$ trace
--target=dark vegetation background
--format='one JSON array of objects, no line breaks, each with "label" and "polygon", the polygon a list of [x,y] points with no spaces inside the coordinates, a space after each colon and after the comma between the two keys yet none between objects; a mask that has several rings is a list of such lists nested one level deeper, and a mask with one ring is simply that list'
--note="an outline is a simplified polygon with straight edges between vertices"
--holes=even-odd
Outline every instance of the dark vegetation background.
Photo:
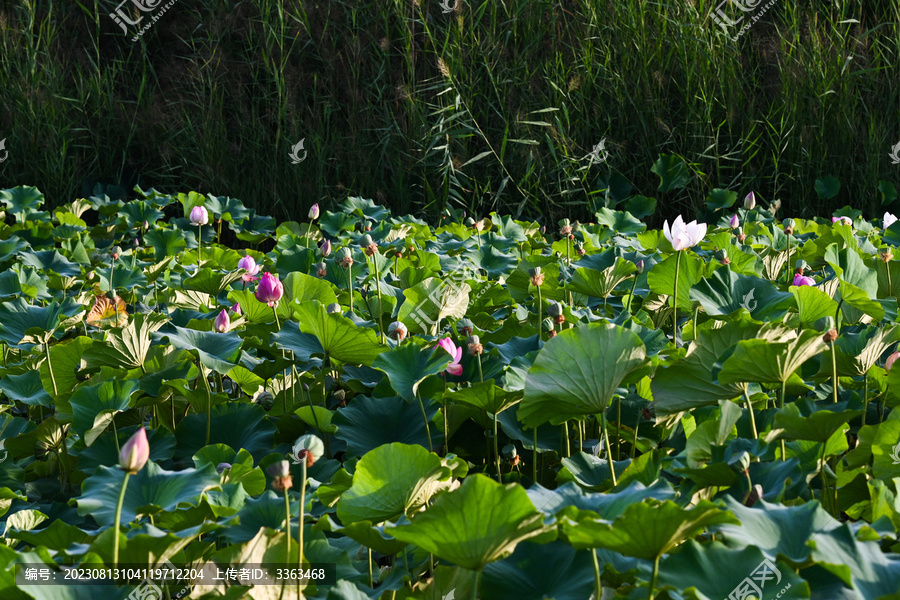
[{"label": "dark vegetation background", "polygon": [[[674,214],[701,208],[713,187],[783,200],[782,216],[813,216],[849,204],[874,218],[893,202],[900,169],[888,156],[900,139],[900,1],[780,0],[735,43],[708,16],[720,1],[460,0],[455,11],[445,15],[440,0],[280,1],[180,0],[136,43],[108,17],[118,2],[82,0],[0,0],[0,134],[10,155],[0,166],[0,188],[35,184],[53,206],[101,191],[113,196],[129,194],[135,184],[168,192],[192,190],[237,198],[278,219],[302,217],[314,201],[328,208],[348,196],[367,196],[397,212],[432,218],[448,205],[480,217],[492,210],[546,220],[564,217],[589,219],[592,210],[640,194],[659,200],[652,224]],[[662,153],[682,157],[691,177],[684,187],[662,192],[651,168]],[[589,165],[588,153],[603,138],[609,154],[604,163]],[[293,165],[287,155],[304,138],[307,160]],[[816,193],[815,181],[830,176],[831,180]]]}]

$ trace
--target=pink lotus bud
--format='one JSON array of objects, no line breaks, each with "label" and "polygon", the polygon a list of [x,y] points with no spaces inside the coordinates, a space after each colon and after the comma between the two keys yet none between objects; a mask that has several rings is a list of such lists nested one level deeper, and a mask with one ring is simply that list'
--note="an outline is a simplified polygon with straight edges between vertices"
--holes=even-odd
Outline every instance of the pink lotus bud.
[{"label": "pink lotus bud", "polygon": [[190,219],[193,225],[206,225],[209,219],[207,210],[202,206],[195,206],[191,211],[190,215]]},{"label": "pink lotus bud", "polygon": [[137,474],[145,465],[149,459],[149,444],[144,427],[140,427],[136,433],[132,435],[126,443],[121,447],[119,455],[119,467],[125,471],[132,475]]},{"label": "pink lotus bud", "polygon": [[755,194],[752,190],[744,199],[744,208],[749,211],[754,209],[756,205],[756,199]]},{"label": "pink lotus bud", "polygon": [[308,218],[312,220],[317,220],[320,215],[320,209],[318,203],[315,203],[310,209],[308,214]]},{"label": "pink lotus bud", "polygon": [[264,302],[271,307],[276,307],[284,292],[284,288],[282,282],[270,273],[264,273],[258,285],[255,296],[260,302]]},{"label": "pink lotus bud", "polygon": [[852,226],[853,222],[849,217],[845,216],[840,216],[842,217],[834,217],[832,218],[832,222],[833,224],[839,221],[843,224],[850,226]]},{"label": "pink lotus bud", "polygon": [[323,257],[327,257],[331,254],[332,250],[332,245],[330,241],[326,239],[323,243],[320,248],[320,252]]},{"label": "pink lotus bud", "polygon": [[737,214],[734,214],[730,219],[729,223],[731,228],[734,229],[740,227],[740,222],[738,218]]},{"label": "pink lotus bud", "polygon": [[250,256],[246,255],[239,260],[238,265],[239,269],[243,269],[247,272],[241,275],[242,279],[245,283],[253,282],[258,278],[254,276],[259,272],[260,268],[254,259]]},{"label": "pink lotus bud", "polygon": [[233,314],[237,316],[241,316],[242,314],[242,310],[239,304],[235,303],[230,309]]},{"label": "pink lotus bud", "polygon": [[811,286],[815,285],[815,280],[811,277],[805,276],[800,273],[796,273],[793,282],[793,286]]},{"label": "pink lotus bud", "polygon": [[892,353],[886,360],[885,365],[885,371],[890,371],[890,370],[894,363],[900,356],[900,351]]},{"label": "pink lotus bud", "polygon": [[228,315],[226,310],[223,309],[216,318],[214,324],[214,329],[220,333],[224,333],[229,330],[230,324],[230,319]]}]

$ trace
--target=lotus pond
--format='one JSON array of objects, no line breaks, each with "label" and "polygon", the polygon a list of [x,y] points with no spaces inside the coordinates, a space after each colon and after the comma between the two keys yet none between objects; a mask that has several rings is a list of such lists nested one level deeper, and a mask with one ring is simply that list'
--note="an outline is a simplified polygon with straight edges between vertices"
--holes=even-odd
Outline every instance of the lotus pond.
[{"label": "lotus pond", "polygon": [[[476,222],[450,210],[437,226],[357,198],[295,222],[278,223],[232,198],[135,190],[142,199],[123,203],[99,195],[47,211],[37,188],[0,190],[6,221],[0,225],[0,599],[222,598],[576,600],[608,598],[900,600],[900,369],[891,370],[899,337],[900,261],[892,260],[900,229],[890,215],[870,222],[849,207],[832,218],[779,220],[775,206],[756,206],[755,197],[716,210],[705,226],[679,220],[656,231],[628,212],[601,209],[590,223],[538,224],[495,214]],[[307,573],[297,580],[253,584],[239,577],[172,582],[142,570],[137,582],[108,572],[128,568],[277,565]],[[26,568],[66,579],[51,586]]]}]

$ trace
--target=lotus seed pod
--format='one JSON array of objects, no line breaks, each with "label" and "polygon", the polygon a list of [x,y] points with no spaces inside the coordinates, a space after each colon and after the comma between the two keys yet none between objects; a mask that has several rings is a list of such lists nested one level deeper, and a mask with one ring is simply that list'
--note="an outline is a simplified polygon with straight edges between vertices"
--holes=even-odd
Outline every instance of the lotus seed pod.
[{"label": "lotus seed pod", "polygon": [[359,245],[362,247],[366,247],[372,244],[374,242],[369,234],[364,234],[359,240]]},{"label": "lotus seed pod", "polygon": [[319,262],[314,265],[314,268],[318,277],[322,278],[326,277],[327,273],[327,265],[323,262]]},{"label": "lotus seed pod", "polygon": [[879,254],[879,256],[883,262],[887,263],[891,261],[892,260],[894,256],[889,248],[888,250],[884,252]]},{"label": "lotus seed pod", "polygon": [[343,268],[348,268],[352,266],[354,261],[353,262],[352,253],[350,249],[346,247],[342,247],[336,252],[335,259]]},{"label": "lotus seed pod", "polygon": [[388,335],[393,339],[399,342],[403,340],[408,334],[408,329],[402,322],[396,321],[390,324],[388,328]]},{"label": "lotus seed pod", "polygon": [[263,390],[258,392],[254,398],[254,402],[259,405],[267,411],[274,405],[274,395],[267,391]]},{"label": "lotus seed pod", "polygon": [[544,332],[554,331],[554,321],[550,318],[545,318],[542,322],[542,328]]},{"label": "lotus seed pod", "polygon": [[474,227],[475,223],[475,221],[473,218],[469,217],[470,218],[465,219],[465,225],[468,227]]},{"label": "lotus seed pod", "polygon": [[561,304],[557,301],[552,301],[549,306],[547,312],[548,316],[553,317],[558,317],[563,314],[563,308]]},{"label": "lotus seed pod", "polygon": [[330,314],[337,313],[341,313],[341,306],[337,303],[330,303],[326,308],[326,312]]},{"label": "lotus seed pod", "polygon": [[801,271],[809,268],[808,264],[805,260],[801,259],[800,259],[795,262],[795,269],[800,272],[803,272]]},{"label": "lotus seed pod", "polygon": [[501,453],[503,457],[508,460],[515,458],[517,455],[517,450],[515,444],[507,444],[502,448]]},{"label": "lotus seed pod", "polygon": [[217,473],[221,475],[225,470],[231,469],[232,465],[226,462],[222,462],[217,465],[216,469]]},{"label": "lotus seed pod", "polygon": [[471,356],[479,355],[483,353],[483,346],[480,342],[479,336],[475,335],[470,335],[466,341],[468,351]]},{"label": "lotus seed pod", "polygon": [[823,335],[823,341],[829,344],[833,342],[833,341],[837,339],[838,335],[837,331],[835,329],[831,329]]},{"label": "lotus seed pod", "polygon": [[466,318],[461,318],[457,323],[456,327],[458,333],[462,336],[470,336],[474,330],[474,323],[470,319]]}]

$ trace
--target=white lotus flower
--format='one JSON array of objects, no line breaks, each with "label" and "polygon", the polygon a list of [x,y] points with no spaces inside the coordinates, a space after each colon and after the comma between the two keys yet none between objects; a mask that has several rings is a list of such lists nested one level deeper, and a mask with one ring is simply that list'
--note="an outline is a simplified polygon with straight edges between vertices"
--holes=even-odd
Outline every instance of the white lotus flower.
[{"label": "white lotus flower", "polygon": [[883,218],[883,225],[884,229],[888,228],[894,223],[898,220],[898,217],[888,212],[885,212]]},{"label": "white lotus flower", "polygon": [[696,220],[689,223],[684,222],[680,214],[673,222],[671,229],[669,227],[668,220],[664,222],[663,232],[667,240],[669,240],[675,251],[687,249],[697,245],[705,237],[707,230],[707,224],[698,224]]}]

